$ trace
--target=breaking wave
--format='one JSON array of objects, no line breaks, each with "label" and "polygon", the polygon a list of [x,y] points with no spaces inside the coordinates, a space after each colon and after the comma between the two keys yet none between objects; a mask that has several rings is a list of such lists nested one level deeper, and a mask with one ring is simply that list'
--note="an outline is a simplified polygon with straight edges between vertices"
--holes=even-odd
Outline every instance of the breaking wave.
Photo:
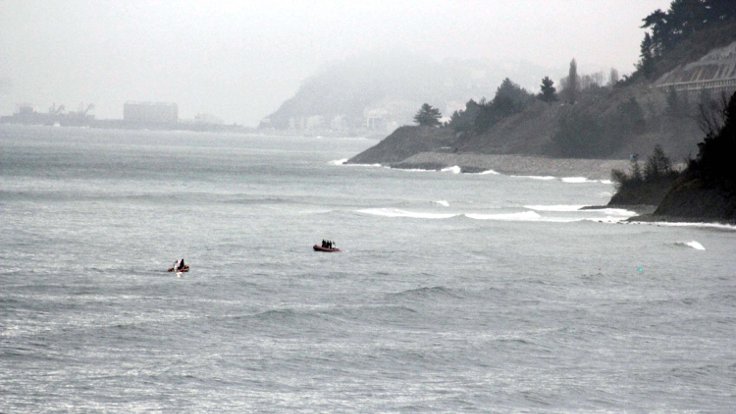
[{"label": "breaking wave", "polygon": [[533,211],[526,211],[524,212],[512,213],[490,214],[465,214],[465,216],[472,219],[481,220],[515,221],[537,221],[543,218],[537,213]]},{"label": "breaking wave", "polygon": [[341,165],[345,165],[345,164],[348,160],[348,158],[342,158],[344,159],[333,160],[328,162],[329,165],[334,165],[336,166]]},{"label": "breaking wave", "polygon": [[693,227],[715,229],[719,230],[736,231],[736,225],[728,224],[717,223],[697,222],[678,222],[656,221],[651,222],[645,221],[635,221],[631,223],[647,225],[652,225],[668,227]]},{"label": "breaking wave", "polygon": [[447,213],[414,212],[393,208],[371,208],[367,209],[356,210],[360,213],[378,216],[389,217],[419,218],[424,219],[445,219],[457,216],[459,214]]},{"label": "breaking wave", "polygon": [[582,183],[600,183],[609,185],[614,183],[611,180],[605,179],[598,180],[594,179],[590,179],[585,177],[563,177],[559,179],[565,183],[571,183],[575,184]]},{"label": "breaking wave", "polygon": [[[585,216],[576,215],[544,216],[538,212],[531,209],[526,211],[519,212],[499,213],[488,214],[482,213],[441,213],[412,211],[395,208],[369,208],[367,209],[356,210],[358,213],[391,218],[439,219],[447,219],[457,217],[463,217],[474,220],[505,221],[566,223],[586,221],[605,223],[617,223],[629,217],[635,213],[624,210],[614,209],[592,210],[581,210],[578,212],[585,212]],[[570,211],[577,212],[577,210],[563,210],[561,206],[559,210],[537,210],[564,213]],[[587,214],[589,212],[599,212],[606,215],[596,216],[591,216]],[[526,206],[529,207],[546,207],[544,206]]]},{"label": "breaking wave", "polygon": [[603,214],[611,216],[624,217],[628,218],[636,215],[636,212],[624,209],[616,208],[603,208],[583,209],[584,205],[525,205],[524,208],[537,211],[548,212],[573,212],[599,214]]},{"label": "breaking wave", "polygon": [[528,176],[522,175],[512,175],[509,177],[520,178],[525,178],[539,180],[547,181],[550,180],[554,180],[557,178],[553,176],[536,176],[532,175]]},{"label": "breaking wave", "polygon": [[693,240],[694,241],[682,242],[676,242],[675,245],[692,248],[696,250],[700,250],[702,251],[706,250],[705,248],[702,244],[697,241]]},{"label": "breaking wave", "polygon": [[485,175],[500,175],[502,174],[492,169],[488,169],[477,173],[468,173],[466,174]]},{"label": "breaking wave", "polygon": [[562,212],[566,212],[577,211],[586,206],[583,205],[527,205],[523,207],[532,210],[541,211]]},{"label": "breaking wave", "polygon": [[460,174],[462,171],[461,167],[460,167],[456,165],[455,166],[447,167],[440,170],[442,172],[450,172],[454,174]]}]

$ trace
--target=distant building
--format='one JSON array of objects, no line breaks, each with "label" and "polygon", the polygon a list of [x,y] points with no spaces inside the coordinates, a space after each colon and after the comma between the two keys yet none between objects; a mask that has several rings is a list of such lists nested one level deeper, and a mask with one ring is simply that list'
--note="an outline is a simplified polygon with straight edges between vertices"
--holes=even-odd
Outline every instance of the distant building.
[{"label": "distant building", "polygon": [[364,127],[370,130],[378,130],[382,131],[386,130],[388,122],[388,110],[381,108],[373,108],[364,110]]},{"label": "distant building", "polygon": [[178,107],[176,103],[148,102],[127,102],[124,104],[123,117],[124,121],[131,123],[144,124],[174,124],[178,122]]}]

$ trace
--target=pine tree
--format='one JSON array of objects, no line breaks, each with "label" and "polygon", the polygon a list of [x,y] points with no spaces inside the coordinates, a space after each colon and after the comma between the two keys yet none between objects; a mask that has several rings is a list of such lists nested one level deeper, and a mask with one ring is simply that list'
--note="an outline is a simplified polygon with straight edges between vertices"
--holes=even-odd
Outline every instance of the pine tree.
[{"label": "pine tree", "polygon": [[439,110],[426,103],[424,103],[420,109],[414,117],[414,121],[416,122],[421,126],[437,127],[441,125],[439,120],[442,116]]},{"label": "pine tree", "polygon": [[556,88],[553,86],[554,82],[547,76],[542,79],[542,83],[540,88],[540,92],[539,99],[545,102],[551,102],[559,100],[556,93]]},{"label": "pine tree", "polygon": [[652,75],[654,67],[653,56],[653,49],[654,47],[652,39],[649,33],[646,33],[644,38],[641,43],[640,61],[637,66],[640,71],[648,78]]}]

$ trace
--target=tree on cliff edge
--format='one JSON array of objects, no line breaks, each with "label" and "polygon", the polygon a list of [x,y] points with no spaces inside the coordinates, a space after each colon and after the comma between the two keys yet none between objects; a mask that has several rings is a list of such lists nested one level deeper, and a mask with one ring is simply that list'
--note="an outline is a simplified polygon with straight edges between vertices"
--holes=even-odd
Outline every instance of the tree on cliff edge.
[{"label": "tree on cliff edge", "polygon": [[553,86],[554,82],[547,76],[542,79],[542,83],[540,89],[539,99],[545,102],[551,102],[559,100],[556,93],[556,88]]},{"label": "tree on cliff edge", "polygon": [[416,122],[421,126],[437,127],[441,125],[439,120],[442,116],[439,110],[426,103],[424,103],[420,109],[414,117],[414,121]]},{"label": "tree on cliff edge", "polygon": [[580,89],[580,79],[577,73],[577,66],[576,61],[574,57],[570,63],[568,76],[566,80],[566,85],[563,91],[565,96],[566,103],[573,104],[577,101]]}]

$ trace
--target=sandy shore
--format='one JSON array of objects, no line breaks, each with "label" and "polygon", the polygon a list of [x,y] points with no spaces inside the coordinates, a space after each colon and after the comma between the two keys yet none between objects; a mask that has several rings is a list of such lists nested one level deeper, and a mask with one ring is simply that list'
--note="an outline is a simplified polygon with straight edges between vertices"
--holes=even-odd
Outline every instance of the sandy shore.
[{"label": "sandy shore", "polygon": [[612,168],[627,170],[629,164],[629,160],[575,159],[566,159],[519,155],[464,153],[423,152],[412,156],[400,162],[390,164],[396,168],[413,168],[440,169],[445,167],[460,166],[464,172],[476,172],[488,170],[492,170],[505,174],[552,176],[561,177],[581,176],[593,179],[610,179]]}]

